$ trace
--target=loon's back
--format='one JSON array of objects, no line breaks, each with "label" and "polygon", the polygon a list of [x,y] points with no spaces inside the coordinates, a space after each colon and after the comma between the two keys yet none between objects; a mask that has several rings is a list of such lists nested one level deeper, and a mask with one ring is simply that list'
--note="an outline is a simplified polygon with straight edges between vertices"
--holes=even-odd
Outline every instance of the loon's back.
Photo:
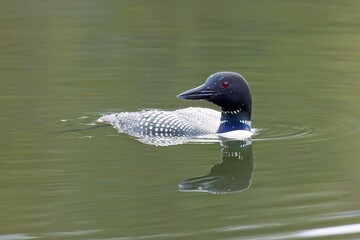
[{"label": "loon's back", "polygon": [[153,110],[144,110],[137,112],[124,112],[106,115],[101,117],[98,121],[108,123],[114,126],[119,132],[128,134],[135,137],[149,137],[172,138],[183,138],[196,137],[209,134],[215,134],[220,124],[221,113],[218,111],[205,108],[191,107],[189,108],[181,109],[173,111]]}]

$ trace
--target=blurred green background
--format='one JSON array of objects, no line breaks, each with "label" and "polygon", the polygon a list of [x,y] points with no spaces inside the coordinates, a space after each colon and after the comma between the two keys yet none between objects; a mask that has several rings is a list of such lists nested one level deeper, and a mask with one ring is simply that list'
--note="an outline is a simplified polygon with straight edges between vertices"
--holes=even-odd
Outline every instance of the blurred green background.
[{"label": "blurred green background", "polygon": [[[360,174],[360,107],[360,1],[327,1],[201,1],[46,1],[0,1],[0,239],[262,239],[286,239],[323,237],[327,239],[354,239],[360,231]],[[253,140],[254,163],[251,187],[247,191],[223,195],[178,192],[178,183],[187,178],[206,174],[220,159],[220,144],[190,144],[160,148],[143,144],[109,127],[75,131],[92,127],[101,113],[152,108],[172,110],[188,106],[217,107],[208,103],[183,101],[175,98],[176,94],[200,84],[211,74],[218,71],[236,71],[244,75],[253,90],[253,126],[262,130]]]}]

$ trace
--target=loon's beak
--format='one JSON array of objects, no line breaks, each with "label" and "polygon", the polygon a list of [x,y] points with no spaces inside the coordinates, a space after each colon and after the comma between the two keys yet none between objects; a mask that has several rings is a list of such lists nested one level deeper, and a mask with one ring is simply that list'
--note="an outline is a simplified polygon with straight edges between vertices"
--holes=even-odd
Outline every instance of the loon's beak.
[{"label": "loon's beak", "polygon": [[196,100],[202,99],[203,100],[209,100],[211,96],[212,96],[216,93],[214,91],[208,90],[205,89],[205,85],[204,84],[202,85],[197,87],[186,91],[177,95],[176,97],[181,99]]}]

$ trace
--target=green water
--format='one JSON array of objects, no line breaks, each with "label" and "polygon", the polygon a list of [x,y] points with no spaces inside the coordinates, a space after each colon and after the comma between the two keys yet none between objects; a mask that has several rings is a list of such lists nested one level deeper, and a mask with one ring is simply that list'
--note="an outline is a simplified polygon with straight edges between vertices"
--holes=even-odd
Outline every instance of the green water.
[{"label": "green water", "polygon": [[[360,82],[360,2],[355,0],[341,1],[263,1],[62,1],[1,1],[0,9],[0,240],[49,239],[313,239],[358,239],[360,232]],[[242,191],[224,195],[196,192],[179,192],[179,182],[207,174],[221,161],[220,144],[189,144],[165,147],[146,145],[109,127],[94,128],[94,122],[102,113],[153,108],[171,110],[189,106],[216,107],[209,103],[179,100],[174,95],[200,84],[212,73],[224,70],[243,73],[252,88],[253,100],[253,126],[262,130],[253,138],[250,171],[251,184]]]}]

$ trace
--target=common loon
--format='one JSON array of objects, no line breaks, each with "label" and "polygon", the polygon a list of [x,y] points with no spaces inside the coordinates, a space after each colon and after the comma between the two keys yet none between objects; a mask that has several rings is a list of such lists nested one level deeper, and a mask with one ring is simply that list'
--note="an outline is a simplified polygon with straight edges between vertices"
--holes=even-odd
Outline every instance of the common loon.
[{"label": "common loon", "polygon": [[177,98],[192,100],[205,100],[213,103],[221,107],[221,112],[206,108],[196,108],[192,107],[173,111],[153,110],[144,110],[137,112],[123,112],[106,115],[99,118],[98,122],[108,123],[114,126],[119,132],[128,134],[137,138],[142,142],[157,145],[169,145],[178,144],[184,140],[194,138],[199,138],[210,135],[217,136],[224,138],[239,139],[249,138],[254,132],[251,128],[251,114],[252,104],[250,88],[244,77],[238,73],[232,72],[218,72],[209,76],[204,84],[177,95]]}]

